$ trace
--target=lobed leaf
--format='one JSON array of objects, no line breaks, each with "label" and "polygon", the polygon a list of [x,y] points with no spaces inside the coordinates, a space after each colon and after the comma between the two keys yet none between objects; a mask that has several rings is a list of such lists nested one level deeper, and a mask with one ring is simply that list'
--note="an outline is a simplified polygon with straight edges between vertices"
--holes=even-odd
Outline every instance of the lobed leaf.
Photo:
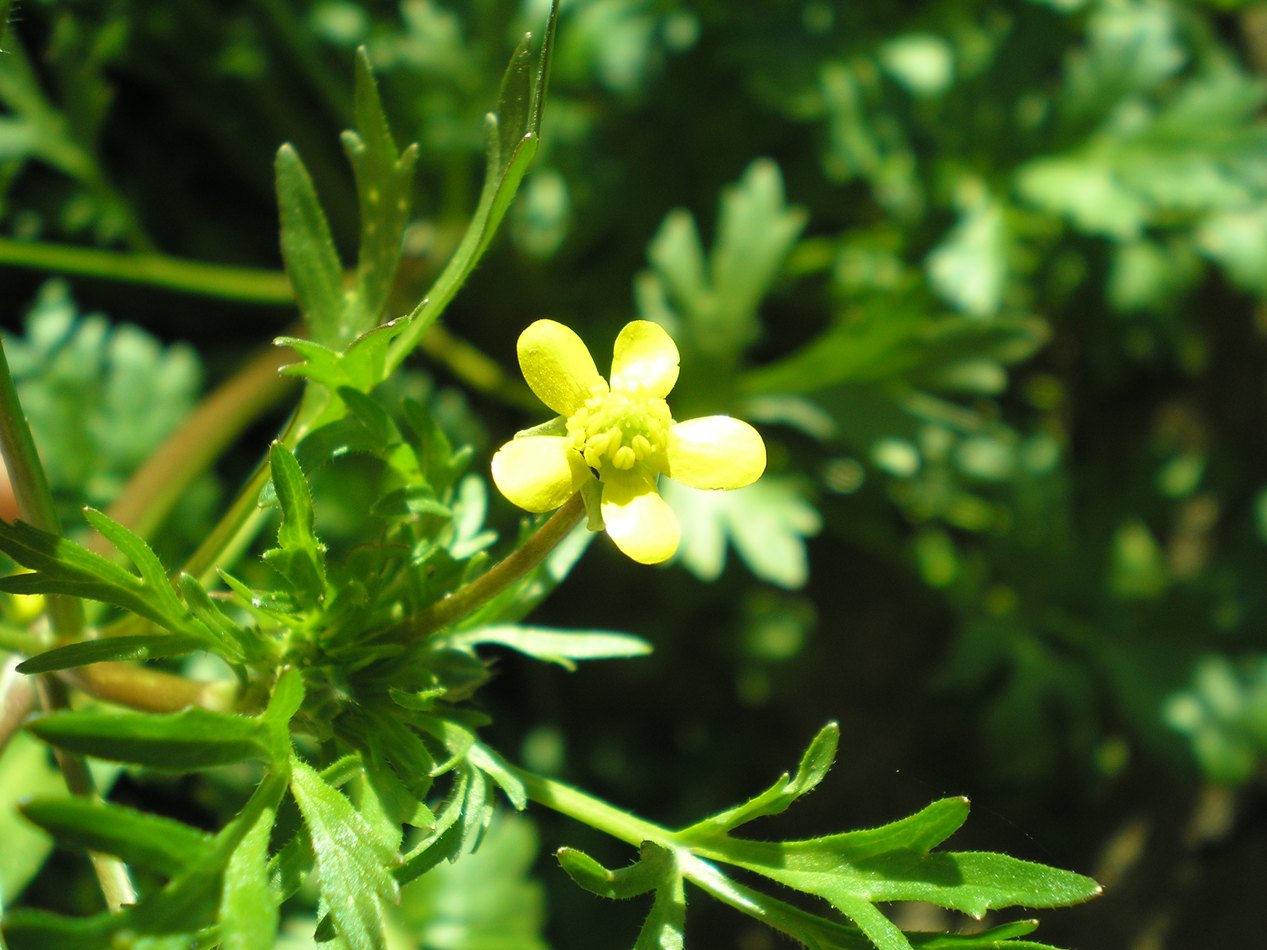
[{"label": "lobed leaf", "polygon": [[689,841],[721,835],[757,818],[783,813],[796,800],[814,789],[822,781],[834,762],[839,740],[839,725],[832,721],[824,726],[816,735],[803,754],[795,774],[791,777],[786,772],[768,789],[743,804],[719,813],[678,833],[681,841]]}]

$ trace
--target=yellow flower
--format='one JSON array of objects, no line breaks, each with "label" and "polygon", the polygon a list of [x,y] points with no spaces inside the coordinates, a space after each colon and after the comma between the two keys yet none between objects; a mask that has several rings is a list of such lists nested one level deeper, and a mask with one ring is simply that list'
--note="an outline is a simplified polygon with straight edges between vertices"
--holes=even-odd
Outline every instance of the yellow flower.
[{"label": "yellow flower", "polygon": [[[650,565],[670,558],[679,547],[680,531],[677,519],[656,488],[662,473],[697,489],[735,489],[751,484],[763,473],[766,460],[765,445],[756,430],[745,422],[721,415],[674,422],[665,399],[679,377],[679,355],[675,343],[658,324],[640,320],[627,323],[615,342],[610,384],[600,375],[585,344],[569,327],[545,318],[530,325],[518,338],[518,359],[528,385],[547,406],[561,416],[554,424],[527,431],[501,447],[492,460],[492,476],[500,492],[514,504],[531,512],[553,511],[595,477],[601,487],[601,523],[616,545],[633,560]],[[561,434],[539,434],[552,429]]]}]

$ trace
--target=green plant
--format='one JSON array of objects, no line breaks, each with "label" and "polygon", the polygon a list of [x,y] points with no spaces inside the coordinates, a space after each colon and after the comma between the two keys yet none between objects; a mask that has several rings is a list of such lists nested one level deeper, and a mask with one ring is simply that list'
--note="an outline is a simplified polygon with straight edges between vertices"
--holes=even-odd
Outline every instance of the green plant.
[{"label": "green plant", "polygon": [[[247,368],[245,390],[223,414],[194,413],[152,456],[175,489],[136,498],[144,479],[90,493],[86,474],[77,479],[87,521],[82,543],[66,532],[7,365],[0,366],[0,439],[22,521],[0,524],[0,550],[25,570],[0,580],[11,599],[0,645],[25,657],[15,671],[37,680],[43,710],[28,732],[54,750],[72,798],[50,795],[49,770],[25,735],[13,744],[21,788],[41,794],[19,806],[24,817],[63,845],[90,854],[106,908],[80,917],[8,907],[2,937],[9,947],[275,946],[278,931],[296,920],[319,940],[364,949],[425,939],[443,893],[475,861],[488,861],[481,884],[506,897],[485,920],[466,919],[467,945],[480,945],[481,926],[522,948],[541,940],[518,833],[497,818],[499,795],[517,810],[541,805],[638,850],[631,865],[611,870],[580,850],[561,848],[557,860],[578,885],[604,898],[651,897],[635,948],[683,947],[687,885],[809,946],[821,948],[1036,948],[1029,919],[964,933],[905,933],[875,905],[918,900],[979,917],[999,908],[1069,906],[1099,893],[1090,878],[995,853],[935,851],[968,817],[967,799],[951,797],[882,827],[774,842],[734,834],[748,823],[780,814],[821,783],[836,757],[838,726],[822,727],[793,771],[747,801],[676,829],[652,823],[544,774],[517,766],[480,736],[490,721],[477,699],[491,675],[490,647],[557,664],[645,655],[651,645],[625,632],[534,627],[524,618],[567,578],[589,539],[580,525],[583,493],[609,492],[626,470],[647,481],[634,495],[661,505],[653,481],[665,466],[701,457],[669,448],[659,469],[626,444],[598,449],[589,429],[579,459],[598,469],[603,485],[580,470],[550,517],[524,524],[514,544],[495,560],[484,478],[471,467],[475,452],[447,430],[439,398],[404,367],[485,255],[538,148],[558,10],[554,5],[538,55],[526,36],[515,50],[487,124],[485,181],[465,232],[424,297],[403,317],[388,319],[410,213],[416,150],[395,145],[366,52],[358,53],[352,107],[357,131],[344,133],[360,221],[355,267],[346,273],[311,175],[294,147],[282,146],[275,167],[283,260],[304,331],[275,341],[298,357],[282,371],[303,383],[299,400],[256,471],[175,571],[149,542],[227,441],[278,394],[271,358]],[[756,310],[804,220],[785,206],[777,168],[759,163],[728,197],[706,280],[701,245],[686,217],[671,217],[652,247],[653,271],[640,282],[642,305],[681,329],[685,364],[702,375],[691,404],[753,404],[770,418],[817,420],[797,386],[833,383],[845,345],[833,336],[725,389],[757,331]],[[133,234],[125,266],[192,288],[200,278],[150,250],[90,157],[102,107],[31,152],[95,193],[105,234]],[[96,790],[120,767],[150,773],[198,773],[224,794],[226,820],[213,829],[102,799]],[[739,472],[685,480],[708,487],[746,485],[764,467],[765,449],[753,430],[730,420],[707,429],[715,459]],[[43,130],[48,106],[33,90],[24,58],[8,65],[8,101],[28,106],[10,122]],[[912,344],[899,319],[900,337],[930,372],[955,362],[954,344],[979,333],[956,321],[935,341]],[[741,541],[739,500],[729,529],[755,570],[791,587],[798,582]],[[245,296],[278,292],[257,274],[220,275]],[[828,903],[791,904],[745,881],[772,882]],[[795,510],[795,490],[766,494],[769,511]],[[674,350],[663,330],[632,324],[655,338],[653,361]],[[82,66],[90,80],[110,52],[103,38]],[[6,866],[5,887],[19,889],[35,868]],[[152,432],[128,431],[136,443],[159,443],[169,427],[156,421]],[[1020,323],[995,329],[1000,349],[1028,332]],[[649,386],[662,405],[668,369],[659,365]],[[134,346],[146,367],[165,365],[156,347]],[[5,679],[6,704],[24,703],[18,677]],[[622,499],[602,497],[609,532],[618,514]],[[341,523],[330,512],[352,499],[358,517]],[[48,624],[30,623],[35,597],[43,598]],[[582,398],[546,401],[577,417]],[[38,318],[23,354],[42,352]],[[253,545],[271,521],[275,539],[261,552]],[[81,322],[64,340],[86,340],[92,324]],[[795,550],[811,526],[785,532]],[[74,390],[86,403],[88,372]],[[697,556],[700,573],[720,570]],[[88,760],[117,765],[94,773]],[[187,451],[200,437],[212,450]]]}]

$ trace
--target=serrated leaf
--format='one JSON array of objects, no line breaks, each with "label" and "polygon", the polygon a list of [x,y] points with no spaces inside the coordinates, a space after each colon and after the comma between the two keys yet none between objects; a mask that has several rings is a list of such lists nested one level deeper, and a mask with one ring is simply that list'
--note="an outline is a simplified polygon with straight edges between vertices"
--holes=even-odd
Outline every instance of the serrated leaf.
[{"label": "serrated leaf", "polygon": [[669,213],[647,248],[652,270],[639,277],[638,299],[642,316],[680,324],[679,333],[689,348],[722,365],[732,365],[738,353],[754,342],[759,333],[758,307],[774,285],[784,260],[807,221],[806,211],[786,205],[780,168],[770,159],[759,159],[750,164],[739,182],[722,193],[716,238],[707,258],[693,216],[681,208]]},{"label": "serrated leaf", "polygon": [[733,491],[704,491],[669,480],[660,489],[683,525],[679,557],[684,565],[703,581],[716,580],[725,568],[728,541],[755,576],[786,589],[800,589],[809,579],[809,564],[806,540],[820,531],[823,522],[817,508],[806,499],[800,486],[790,479],[767,476],[755,484]]},{"label": "serrated leaf", "polygon": [[87,506],[83,511],[84,517],[94,528],[135,566],[142,579],[152,592],[154,599],[161,603],[164,612],[173,617],[180,617],[184,612],[184,606],[175,595],[166,571],[153,551],[142,538],[97,510]]},{"label": "serrated leaf", "polygon": [[818,732],[805,751],[793,777],[785,773],[770,788],[741,805],[719,813],[682,831],[680,839],[686,841],[725,833],[757,818],[783,813],[797,799],[811,791],[822,781],[834,762],[839,740],[839,725],[831,721]]},{"label": "serrated leaf", "polygon": [[399,862],[396,854],[380,847],[370,828],[345,796],[325,783],[316,771],[301,760],[295,758],[292,763],[291,788],[311,837],[321,894],[338,933],[353,950],[373,950],[384,946],[383,922],[384,902],[395,903],[399,898],[399,888],[390,870]]},{"label": "serrated leaf", "polygon": [[218,917],[221,950],[271,950],[276,944],[278,921],[278,902],[271,887],[268,871],[268,845],[276,816],[275,809],[265,809],[243,837],[229,859],[222,885]]},{"label": "serrated leaf", "polygon": [[117,637],[79,642],[56,648],[29,658],[18,665],[17,670],[25,674],[37,674],[72,668],[105,661],[139,661],[180,655],[205,648],[206,644],[202,639],[176,634],[155,634]]},{"label": "serrated leaf", "polygon": [[128,865],[153,871],[166,876],[174,876],[206,853],[211,844],[212,836],[181,822],[109,803],[79,798],[29,800],[20,808],[26,818],[44,829],[63,845],[74,845],[88,850],[117,856]]},{"label": "serrated leaf", "polygon": [[411,145],[399,154],[387,121],[366,51],[363,47],[357,50],[354,109],[357,131],[344,133],[343,143],[356,179],[361,230],[355,291],[356,314],[348,329],[358,332],[379,321],[388,299],[402,250],[404,228],[408,221],[413,192],[412,177],[418,154],[417,145]]},{"label": "serrated leaf", "polygon": [[325,549],[314,533],[314,513],[309,485],[293,453],[282,442],[274,442],[270,452],[270,466],[272,481],[281,511],[281,519],[277,533],[278,547],[265,553],[265,560],[289,581],[298,597],[309,606],[319,603],[326,594]]},{"label": "serrated leaf", "polygon": [[500,624],[483,626],[463,631],[446,638],[446,642],[451,646],[471,647],[490,644],[503,646],[539,660],[554,663],[570,670],[576,669],[575,661],[634,657],[650,654],[653,648],[649,642],[633,635],[609,631],[570,631],[541,627]]},{"label": "serrated leaf", "polygon": [[327,345],[341,342],[343,305],[342,267],[335,249],[329,226],[310,176],[293,146],[286,144],[279,149],[276,158],[276,184],[281,224],[281,247],[286,269],[313,341]]},{"label": "serrated leaf", "polygon": [[197,578],[182,572],[179,581],[182,596],[189,611],[221,644],[226,655],[241,658],[260,654],[262,644],[245,629],[228,617],[209,595]]},{"label": "serrated leaf", "polygon": [[54,713],[34,719],[27,727],[38,737],[53,745],[98,758],[142,765],[158,769],[182,771],[213,767],[251,760],[269,761],[272,757],[269,730],[260,720],[192,708],[170,715],[114,714],[87,712]]}]

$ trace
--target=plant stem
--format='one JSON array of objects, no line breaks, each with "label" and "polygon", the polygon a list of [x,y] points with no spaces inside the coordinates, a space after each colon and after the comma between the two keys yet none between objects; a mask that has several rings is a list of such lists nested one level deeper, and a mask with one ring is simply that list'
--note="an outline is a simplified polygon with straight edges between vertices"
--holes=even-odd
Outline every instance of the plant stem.
[{"label": "plant stem", "polygon": [[49,243],[0,238],[0,264],[19,266],[146,284],[178,291],[248,303],[281,305],[293,302],[293,293],[288,279],[283,272],[212,264],[175,258],[155,253],[127,253]]},{"label": "plant stem", "polygon": [[674,833],[663,827],[647,821],[576,788],[537,774],[516,767],[515,773],[522,783],[529,799],[636,848],[648,840],[667,845],[673,841]]},{"label": "plant stem", "polygon": [[[60,537],[61,527],[45,472],[40,462],[37,449],[15,388],[2,342],[0,342],[0,448],[13,490],[20,517],[35,527]],[[82,635],[84,624],[82,602],[77,598],[60,595],[48,595],[49,616],[55,633],[59,639],[74,640]]]},{"label": "plant stem", "polygon": [[574,495],[545,522],[518,548],[483,574],[425,609],[406,618],[388,630],[384,636],[420,639],[430,636],[470,614],[541,564],[548,555],[581,522],[585,509],[579,492]]}]

